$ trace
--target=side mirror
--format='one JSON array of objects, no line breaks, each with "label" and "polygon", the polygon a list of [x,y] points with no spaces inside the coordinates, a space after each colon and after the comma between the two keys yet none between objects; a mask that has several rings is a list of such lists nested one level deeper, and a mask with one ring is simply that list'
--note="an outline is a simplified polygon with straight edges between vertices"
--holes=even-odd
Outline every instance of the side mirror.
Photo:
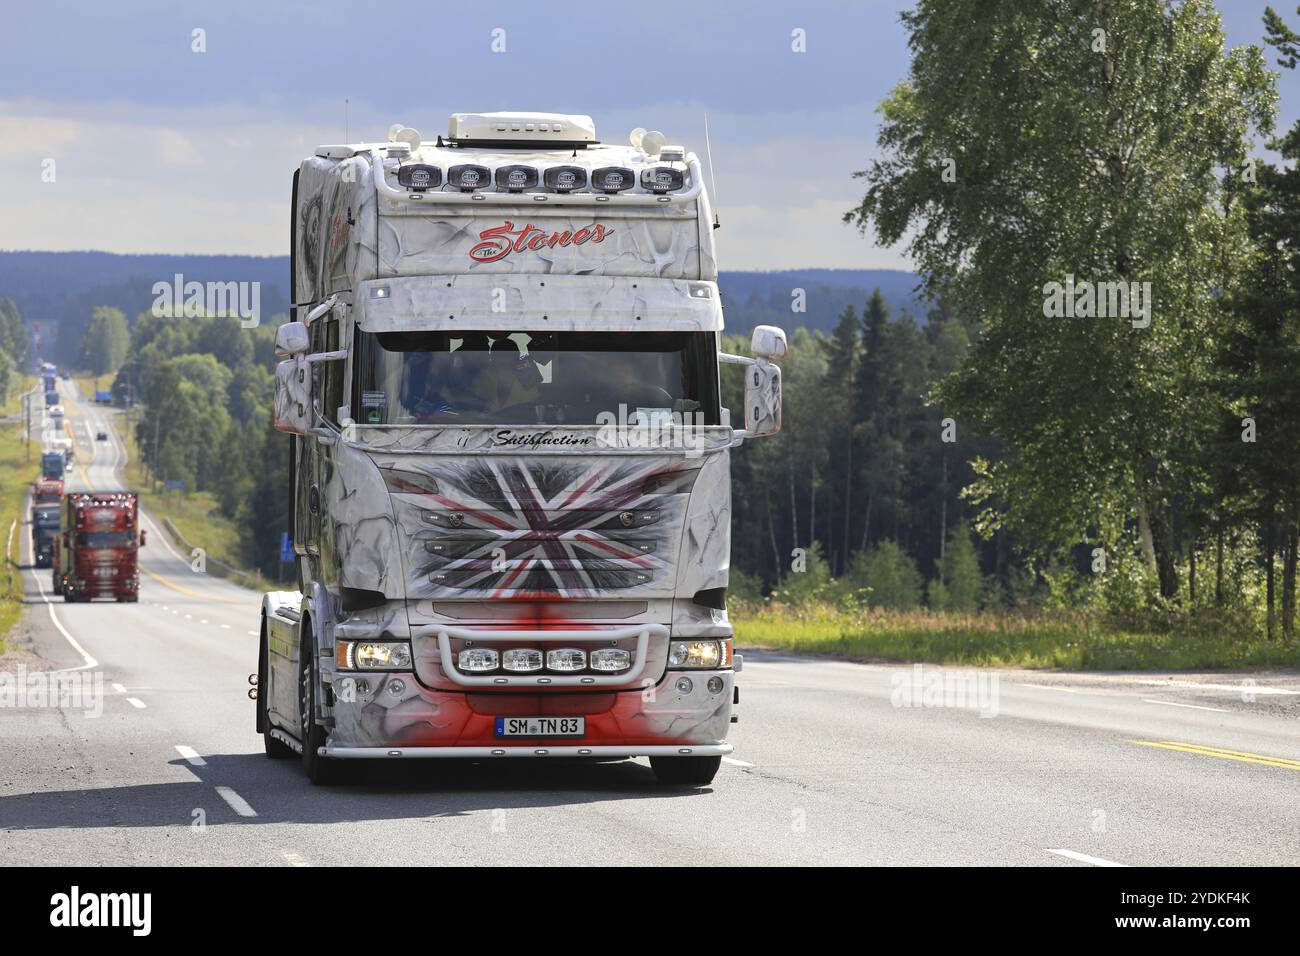
[{"label": "side mirror", "polygon": [[147,533],[145,529],[141,529],[140,533],[139,542],[139,547],[145,547],[147,539],[146,537]]},{"label": "side mirror", "polygon": [[312,380],[308,363],[300,356],[278,363],[276,370],[276,385],[273,415],[273,426],[280,431],[304,436],[310,427]]},{"label": "side mirror", "polygon": [[[758,437],[773,435],[780,431],[782,420],[781,368],[760,357],[745,368],[745,429],[749,436]],[[784,335],[780,341],[784,347]]]},{"label": "side mirror", "polygon": [[306,324],[299,322],[287,322],[276,329],[274,346],[276,357],[285,358],[307,352],[310,347],[310,338]]},{"label": "side mirror", "polygon": [[751,341],[751,350],[754,356],[770,360],[782,358],[787,354],[787,341],[785,331],[775,326],[759,325],[753,331]]}]

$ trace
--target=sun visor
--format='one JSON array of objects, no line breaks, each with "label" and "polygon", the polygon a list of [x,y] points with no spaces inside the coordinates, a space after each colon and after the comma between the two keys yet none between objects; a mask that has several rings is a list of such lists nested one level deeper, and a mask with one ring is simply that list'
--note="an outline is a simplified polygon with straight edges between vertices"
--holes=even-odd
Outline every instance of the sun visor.
[{"label": "sun visor", "polygon": [[492,274],[488,275],[432,276],[367,280],[358,284],[353,307],[358,325],[367,332],[482,330],[527,331],[541,330],[666,331],[719,332],[724,328],[717,284],[705,281],[636,277]]}]

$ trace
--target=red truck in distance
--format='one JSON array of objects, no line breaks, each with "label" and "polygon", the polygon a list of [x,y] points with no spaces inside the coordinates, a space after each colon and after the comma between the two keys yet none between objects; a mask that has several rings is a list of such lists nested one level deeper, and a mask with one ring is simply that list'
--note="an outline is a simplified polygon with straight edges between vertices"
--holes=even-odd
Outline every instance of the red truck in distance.
[{"label": "red truck in distance", "polygon": [[68,602],[88,601],[94,598],[111,598],[120,602],[137,602],[139,589],[138,548],[145,545],[145,537],[138,525],[138,502],[136,493],[114,491],[110,492],[71,492],[63,497],[59,532],[53,556],[53,588]]}]

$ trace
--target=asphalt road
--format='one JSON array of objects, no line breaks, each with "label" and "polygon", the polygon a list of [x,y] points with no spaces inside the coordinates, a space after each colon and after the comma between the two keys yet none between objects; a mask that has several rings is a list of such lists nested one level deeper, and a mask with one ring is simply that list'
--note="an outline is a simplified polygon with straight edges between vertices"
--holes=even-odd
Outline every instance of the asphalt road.
[{"label": "asphalt road", "polygon": [[[661,788],[644,760],[594,765],[550,762],[360,764],[348,784],[312,788],[293,761],[268,761],[255,732],[246,676],[255,666],[259,596],[191,567],[148,519],[140,604],[66,604],[49,596],[49,571],[28,571],[27,664],[103,682],[99,706],[0,706],[0,861],[9,864],[531,864],[1220,865],[1295,864],[1300,858],[1300,675],[1074,675],[882,666],[748,654],[741,678],[741,720],[731,735],[736,748],[710,788],[686,791]],[[69,487],[115,488],[124,453],[111,424],[116,414],[67,397],[80,462]],[[984,682],[937,689],[930,681],[946,677]],[[103,428],[114,437],[109,443],[87,440]]]}]

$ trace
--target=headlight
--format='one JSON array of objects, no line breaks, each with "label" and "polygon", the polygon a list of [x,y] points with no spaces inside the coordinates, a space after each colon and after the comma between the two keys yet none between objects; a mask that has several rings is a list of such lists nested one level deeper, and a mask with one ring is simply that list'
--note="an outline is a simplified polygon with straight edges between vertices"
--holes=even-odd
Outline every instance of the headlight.
[{"label": "headlight", "polygon": [[732,642],[728,640],[701,640],[699,641],[675,641],[671,643],[668,663],[671,668],[725,668],[731,665],[731,652]]},{"label": "headlight", "polygon": [[354,670],[409,670],[413,664],[409,642],[339,642],[336,651],[336,663],[341,669]]}]

